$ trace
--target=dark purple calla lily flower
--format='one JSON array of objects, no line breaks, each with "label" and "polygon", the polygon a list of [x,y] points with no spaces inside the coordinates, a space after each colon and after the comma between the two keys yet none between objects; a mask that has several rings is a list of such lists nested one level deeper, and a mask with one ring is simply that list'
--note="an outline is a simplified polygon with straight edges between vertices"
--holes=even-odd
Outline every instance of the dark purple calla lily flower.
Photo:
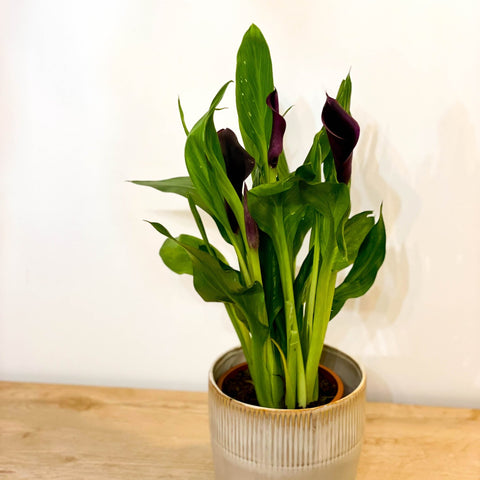
[{"label": "dark purple calla lily flower", "polygon": [[353,150],[357,143],[361,129],[355,119],[344,110],[336,100],[327,94],[327,99],[323,108],[322,115],[322,122],[325,127],[335,164],[336,172],[338,181],[346,184],[350,183],[352,164],[352,158]]},{"label": "dark purple calla lily flower", "polygon": [[[240,199],[242,199],[242,190],[245,179],[250,175],[255,165],[255,160],[240,144],[234,132],[228,128],[219,130],[217,133],[220,145],[226,168],[227,176]],[[227,213],[231,228],[235,233],[238,232],[238,223],[229,205],[226,204]]]},{"label": "dark purple calla lily flower", "polygon": [[278,158],[283,149],[283,138],[286,128],[286,122],[282,115],[279,112],[278,94],[276,88],[266,99],[267,106],[271,109],[273,114],[272,127],[272,131],[268,153],[268,163],[270,167],[275,168],[278,163]]},{"label": "dark purple calla lily flower", "polygon": [[258,249],[259,245],[259,232],[258,227],[255,221],[252,217],[248,209],[247,198],[248,190],[246,185],[244,185],[243,206],[247,240],[249,246],[253,249]]}]

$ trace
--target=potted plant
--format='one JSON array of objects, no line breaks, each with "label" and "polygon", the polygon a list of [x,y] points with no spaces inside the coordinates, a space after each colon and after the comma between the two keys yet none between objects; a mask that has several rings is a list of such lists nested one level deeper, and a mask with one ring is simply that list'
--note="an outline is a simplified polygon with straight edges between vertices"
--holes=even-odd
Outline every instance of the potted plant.
[{"label": "potted plant", "polygon": [[[335,98],[327,97],[322,113],[323,128],[316,134],[304,163],[294,171],[289,171],[283,149],[283,137],[286,126],[274,85],[269,48],[260,30],[253,24],[246,33],[237,54],[235,95],[242,145],[232,129],[215,127],[214,115],[230,82],[220,89],[204,116],[188,131],[179,101],[180,116],[186,133],[185,158],[188,176],[158,181],[139,181],[133,182],[186,197],[200,234],[173,236],[161,223],[149,223],[166,238],[159,252],[164,262],[175,273],[192,275],[195,289],[206,302],[223,302],[242,346],[228,352],[216,361],[209,375],[210,426],[217,478],[239,479],[258,478],[354,478],[363,433],[365,376],[360,366],[347,355],[323,344],[328,323],[340,310],[347,299],[363,295],[372,285],[385,256],[385,230],[381,210],[376,223],[370,210],[350,216],[350,190],[352,153],[359,136],[359,126],[350,114],[351,76],[343,80]],[[239,266],[230,266],[220,251],[209,242],[199,210],[211,216],[227,245],[235,250]],[[337,282],[337,273],[348,271],[341,282]],[[251,174],[251,188],[247,190],[246,181]],[[305,255],[298,254],[304,245]]]}]

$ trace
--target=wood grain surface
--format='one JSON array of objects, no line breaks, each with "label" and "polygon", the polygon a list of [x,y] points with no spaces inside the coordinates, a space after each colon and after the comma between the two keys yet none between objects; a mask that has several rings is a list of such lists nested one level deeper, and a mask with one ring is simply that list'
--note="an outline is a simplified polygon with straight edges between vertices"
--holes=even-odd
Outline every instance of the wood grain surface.
[{"label": "wood grain surface", "polygon": [[[53,385],[0,382],[0,479],[97,480],[113,479],[124,480],[174,479],[193,480],[214,480],[209,440],[207,404],[207,393],[176,392],[170,391]],[[480,410],[424,407],[388,404],[368,403],[366,434],[357,480],[426,480],[431,479],[480,480]]]}]

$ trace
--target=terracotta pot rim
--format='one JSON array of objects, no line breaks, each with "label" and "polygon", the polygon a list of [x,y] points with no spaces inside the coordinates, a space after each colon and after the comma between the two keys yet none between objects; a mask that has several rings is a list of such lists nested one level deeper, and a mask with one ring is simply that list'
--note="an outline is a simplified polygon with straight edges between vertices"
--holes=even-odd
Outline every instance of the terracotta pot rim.
[{"label": "terracotta pot rim", "polygon": [[227,353],[242,349],[241,346],[235,347],[228,350],[216,358],[211,367],[208,376],[209,382],[217,392],[220,395],[227,400],[240,406],[266,412],[276,412],[283,413],[287,412],[294,414],[304,412],[314,412],[320,410],[327,410],[332,408],[336,408],[349,400],[353,396],[357,395],[362,390],[366,388],[366,377],[364,369],[358,362],[348,355],[336,348],[325,344],[324,347],[325,347],[341,356],[346,357],[356,365],[361,373],[361,380],[354,390],[347,395],[337,400],[321,406],[297,409],[275,408],[263,407],[242,402],[227,395],[219,388],[213,374],[214,367]]}]

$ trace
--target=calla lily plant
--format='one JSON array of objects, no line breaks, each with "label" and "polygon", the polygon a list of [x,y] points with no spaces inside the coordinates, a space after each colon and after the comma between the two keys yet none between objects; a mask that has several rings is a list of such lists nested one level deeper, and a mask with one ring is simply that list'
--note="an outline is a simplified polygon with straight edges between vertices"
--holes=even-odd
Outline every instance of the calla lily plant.
[{"label": "calla lily plant", "polygon": [[[327,96],[321,117],[323,126],[316,135],[304,163],[293,172],[288,169],[283,147],[286,122],[279,110],[279,97],[274,85],[269,48],[260,30],[253,24],[246,33],[238,51],[235,87],[237,113],[243,146],[232,129],[215,127],[214,115],[230,82],[220,89],[204,116],[189,131],[179,102],[180,115],[186,133],[185,158],[188,176],[158,181],[139,181],[133,182],[186,197],[200,236],[172,235],[161,223],[149,223],[166,238],[159,253],[166,265],[177,274],[191,274],[196,291],[206,302],[220,302],[224,304],[242,346],[260,406],[274,408],[304,408],[319,398],[318,368],[328,324],[337,314],[348,299],[361,296],[371,287],[385,256],[385,230],[381,210],[376,223],[370,210],[351,216],[350,191],[353,152],[361,129],[350,113],[351,82],[350,75],[342,81],[336,98]],[[228,247],[233,248],[238,259],[238,266],[229,265],[222,253],[209,242],[199,209],[212,217]],[[337,283],[337,273],[348,269],[343,281]],[[251,188],[247,191],[246,180],[251,174]]]}]

